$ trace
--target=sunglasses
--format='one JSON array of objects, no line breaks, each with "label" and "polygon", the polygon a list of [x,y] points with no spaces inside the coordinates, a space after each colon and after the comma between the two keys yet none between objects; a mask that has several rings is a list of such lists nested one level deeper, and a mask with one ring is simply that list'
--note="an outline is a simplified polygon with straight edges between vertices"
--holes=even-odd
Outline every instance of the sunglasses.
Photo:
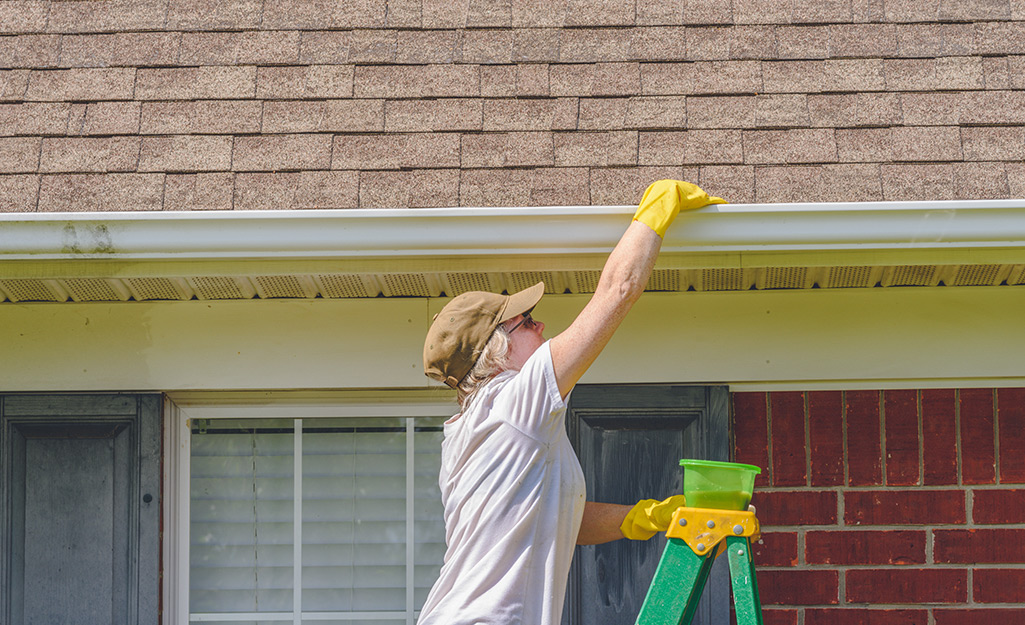
[{"label": "sunglasses", "polygon": [[532,318],[529,312],[523,314],[523,319],[518,323],[507,331],[510,333],[510,334],[524,324],[528,324],[528,329],[533,327],[537,324]]}]

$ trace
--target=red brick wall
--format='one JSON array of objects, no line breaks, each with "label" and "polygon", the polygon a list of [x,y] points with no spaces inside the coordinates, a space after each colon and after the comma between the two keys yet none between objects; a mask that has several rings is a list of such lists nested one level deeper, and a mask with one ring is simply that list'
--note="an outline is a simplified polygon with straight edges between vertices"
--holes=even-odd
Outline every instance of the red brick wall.
[{"label": "red brick wall", "polygon": [[841,625],[953,625],[990,622],[1025,624],[1025,527],[1025,389],[918,390],[742,393],[733,394],[735,460],[764,467],[753,498],[765,533],[754,551],[766,624]]}]

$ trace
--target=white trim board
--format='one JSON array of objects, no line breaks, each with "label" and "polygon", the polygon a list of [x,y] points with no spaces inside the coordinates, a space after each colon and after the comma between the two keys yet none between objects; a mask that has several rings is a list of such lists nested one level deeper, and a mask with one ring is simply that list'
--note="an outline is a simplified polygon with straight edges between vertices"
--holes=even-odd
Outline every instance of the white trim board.
[{"label": "white trim board", "polygon": [[[1025,287],[918,288],[666,293],[646,293],[582,383],[718,383],[734,385],[805,385],[823,388],[846,382],[882,386],[895,381],[980,381],[1025,379],[1025,337],[1020,321],[1025,305]],[[12,357],[0,359],[0,391],[199,391],[301,389],[441,389],[422,374],[422,342],[432,315],[445,303],[442,299],[374,299],[370,300],[254,301],[66,304],[11,304],[0,307],[0,343]],[[586,295],[548,295],[535,310],[549,337],[566,327],[587,302]]]}]

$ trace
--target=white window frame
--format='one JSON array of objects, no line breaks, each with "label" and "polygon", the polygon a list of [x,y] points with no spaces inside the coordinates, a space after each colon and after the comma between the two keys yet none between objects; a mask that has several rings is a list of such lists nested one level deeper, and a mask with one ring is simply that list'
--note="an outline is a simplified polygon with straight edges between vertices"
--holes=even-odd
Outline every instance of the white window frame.
[{"label": "white window frame", "polygon": [[[301,432],[303,420],[326,418],[393,417],[406,418],[407,433],[412,433],[416,417],[451,417],[457,410],[451,394],[437,390],[414,391],[302,393],[284,393],[280,397],[265,393],[252,394],[181,393],[165,397],[164,416],[163,540],[162,625],[187,625],[198,622],[271,621],[301,625],[302,621],[371,619],[404,620],[407,625],[413,625],[418,614],[413,610],[413,523],[407,522],[406,564],[406,610],[399,612],[301,612],[302,523],[294,523],[294,591],[292,612],[238,614],[201,614],[189,616],[190,487],[191,421],[195,419],[269,418],[290,419],[296,421],[297,432]],[[412,474],[414,436],[407,436],[406,475]],[[295,436],[296,477],[301,476],[302,436]],[[407,521],[412,519],[414,486],[412,480],[407,480]],[[301,481],[296,489],[293,517],[302,518]]]}]

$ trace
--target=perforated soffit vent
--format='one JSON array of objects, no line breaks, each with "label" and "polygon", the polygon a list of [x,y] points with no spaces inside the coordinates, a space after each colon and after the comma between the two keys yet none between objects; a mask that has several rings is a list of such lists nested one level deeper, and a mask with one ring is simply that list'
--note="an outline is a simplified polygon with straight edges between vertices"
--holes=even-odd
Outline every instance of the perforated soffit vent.
[{"label": "perforated soffit vent", "polygon": [[[331,274],[252,276],[149,277],[133,278],[0,279],[0,298],[7,302],[65,302],[223,300],[260,298],[329,299],[383,297],[430,297],[453,296],[469,290],[479,290],[515,292],[539,281],[545,281],[547,293],[593,293],[597,283],[599,271],[570,272],[449,273]],[[872,266],[817,267],[716,268],[693,270],[656,270],[648,284],[647,291],[734,291],[827,288],[857,288],[919,286],[1008,286],[1025,285],[1025,265]]]}]

